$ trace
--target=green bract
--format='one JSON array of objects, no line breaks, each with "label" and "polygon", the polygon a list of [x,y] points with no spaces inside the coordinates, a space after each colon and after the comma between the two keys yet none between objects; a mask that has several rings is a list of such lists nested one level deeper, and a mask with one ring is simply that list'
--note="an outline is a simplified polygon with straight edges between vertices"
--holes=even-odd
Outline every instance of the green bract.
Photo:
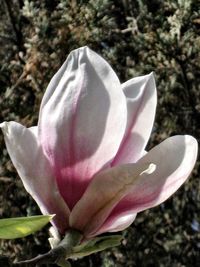
[{"label": "green bract", "polygon": [[79,258],[90,255],[91,254],[102,251],[106,249],[120,245],[122,240],[122,235],[111,235],[107,236],[103,236],[94,238],[78,246],[74,247],[72,254],[70,257],[71,258]]},{"label": "green bract", "polygon": [[21,238],[31,234],[39,230],[47,224],[53,217],[52,215],[39,215],[37,216],[26,217],[12,218],[4,219],[0,219],[0,239],[10,239]]}]

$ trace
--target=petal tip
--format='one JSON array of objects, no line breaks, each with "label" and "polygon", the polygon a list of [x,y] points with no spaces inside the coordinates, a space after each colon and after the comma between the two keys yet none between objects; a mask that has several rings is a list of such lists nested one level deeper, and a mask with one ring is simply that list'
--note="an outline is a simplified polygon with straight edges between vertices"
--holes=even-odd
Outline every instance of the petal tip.
[{"label": "petal tip", "polygon": [[70,54],[82,52],[84,53],[88,51],[92,51],[91,50],[88,46],[83,46],[81,47],[80,47],[76,49],[72,50]]},{"label": "petal tip", "polygon": [[151,72],[147,75],[149,81],[153,82],[154,87],[156,88],[155,76],[153,71]]},{"label": "petal tip", "polygon": [[192,142],[195,146],[198,145],[197,139],[194,137],[190,135],[185,135],[185,137],[188,141],[189,142],[192,144]]},{"label": "petal tip", "polygon": [[0,122],[0,128],[4,129],[3,128],[5,127],[6,123],[6,122],[2,122],[1,124]]},{"label": "petal tip", "polygon": [[0,127],[4,135],[8,135],[9,134],[9,130],[8,126],[9,122],[2,122],[1,124],[0,122]]},{"label": "petal tip", "polygon": [[198,143],[197,139],[190,135],[186,135],[184,136],[185,138],[186,145],[189,145],[195,154],[197,158],[198,148]]},{"label": "petal tip", "polygon": [[151,71],[148,75],[149,77],[154,79],[155,78],[154,71]]}]

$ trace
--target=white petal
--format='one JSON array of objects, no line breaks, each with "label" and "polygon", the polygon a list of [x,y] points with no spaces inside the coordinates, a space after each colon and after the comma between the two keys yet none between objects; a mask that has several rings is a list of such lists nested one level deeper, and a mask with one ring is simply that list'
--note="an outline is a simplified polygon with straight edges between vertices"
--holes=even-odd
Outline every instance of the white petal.
[{"label": "white petal", "polygon": [[47,160],[43,154],[42,150],[37,138],[37,127],[27,128],[18,123],[14,122],[5,122],[0,124],[3,132],[7,148],[12,161],[19,174],[26,189],[31,195],[35,200],[44,214],[56,214],[53,220],[57,228],[62,232],[68,227],[68,222],[69,210],[58,190],[55,179],[52,173],[51,169]]},{"label": "white petal", "polygon": [[91,233],[90,236],[96,236],[106,232],[117,232],[125,230],[128,227],[132,224],[135,219],[137,215],[137,214],[131,212],[127,212],[123,214],[121,213],[120,215],[116,216],[109,216],[108,218],[103,224],[95,233]]},{"label": "white petal", "polygon": [[144,150],[149,139],[152,129],[154,120],[157,101],[156,88],[154,77],[152,72],[149,75],[141,76],[130,80],[123,84],[122,87],[126,96],[128,112],[128,120],[126,128],[126,132],[122,142],[119,150],[113,162],[112,161],[112,166],[124,163],[132,163],[136,162],[139,158],[143,156]]},{"label": "white petal", "polygon": [[[149,164],[146,163],[141,165],[137,164],[129,164],[117,167],[112,168],[101,172],[96,175],[92,180],[81,199],[80,199],[71,212],[69,221],[72,228],[78,229],[83,232],[87,236],[89,236],[97,231],[101,227],[108,217],[113,209],[119,202],[120,200],[124,198],[131,189],[135,180],[145,171],[149,169]],[[135,166],[133,174],[132,170],[132,165]],[[116,219],[118,216],[118,214],[115,214]]]},{"label": "white petal", "polygon": [[92,176],[113,159],[118,149],[125,130],[127,114],[126,100],[118,79],[116,75],[108,63],[98,55],[87,47],[83,47],[72,52],[67,59],[61,68],[53,78],[48,87],[43,99],[40,111],[39,128],[39,132],[41,143],[46,155],[49,160],[54,171],[61,194],[71,209],[80,198],[87,186]]},{"label": "white petal", "polygon": [[[153,162],[156,166],[156,170],[150,174],[140,176],[140,178],[135,181],[131,191],[115,208],[110,215],[118,214],[129,211],[130,212],[137,213],[143,210],[159,205],[167,199],[183,184],[190,174],[193,168],[196,161],[198,147],[196,139],[190,136],[177,136],[171,137],[167,139],[160,144],[148,152],[137,164],[144,164],[148,162]],[[134,173],[134,165],[132,170]]]},{"label": "white petal", "polygon": [[133,214],[160,204],[173,194],[184,182],[188,177],[192,170],[196,161],[197,153],[197,142],[192,136],[176,136],[167,139],[159,145],[154,148],[135,164],[128,164],[115,167],[99,173],[95,176],[82,197],[70,214],[70,226],[74,227],[83,231],[86,236],[94,235],[100,229],[106,220],[122,216],[125,214]]}]

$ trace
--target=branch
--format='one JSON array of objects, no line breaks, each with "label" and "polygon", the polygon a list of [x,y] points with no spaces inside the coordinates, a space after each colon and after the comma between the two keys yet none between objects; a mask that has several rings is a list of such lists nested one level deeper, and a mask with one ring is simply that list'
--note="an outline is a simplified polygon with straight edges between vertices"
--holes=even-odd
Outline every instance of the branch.
[{"label": "branch", "polygon": [[10,21],[12,25],[13,30],[15,34],[16,39],[16,43],[20,51],[24,51],[23,40],[23,36],[21,31],[19,27],[19,24],[14,14],[13,13],[12,8],[13,4],[12,1],[8,0],[4,0],[4,3],[7,10],[7,12],[9,16]]},{"label": "branch", "polygon": [[71,229],[66,234],[64,238],[58,245],[58,246],[52,249],[48,252],[44,254],[38,256],[32,259],[18,262],[8,266],[24,267],[29,266],[29,267],[34,266],[39,266],[43,264],[51,264],[55,263],[59,265],[60,266],[68,266],[68,264],[66,260],[70,255],[72,253],[73,247],[79,244],[82,238],[82,234],[79,232],[75,230]]}]

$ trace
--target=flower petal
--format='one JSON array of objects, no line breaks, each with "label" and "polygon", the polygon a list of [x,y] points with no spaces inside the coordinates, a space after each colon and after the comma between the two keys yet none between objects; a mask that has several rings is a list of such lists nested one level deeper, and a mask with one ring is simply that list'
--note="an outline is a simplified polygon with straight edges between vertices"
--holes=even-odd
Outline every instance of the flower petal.
[{"label": "flower petal", "polygon": [[37,137],[37,127],[26,128],[20,124],[15,122],[5,122],[0,124],[3,132],[7,148],[12,161],[19,174],[26,189],[31,195],[35,200],[39,206],[43,214],[56,214],[53,220],[54,224],[62,233],[68,226],[69,209],[65,203],[58,190],[54,176],[52,174],[51,169],[47,160],[43,154],[39,143]]},{"label": "flower petal", "polygon": [[112,161],[112,166],[124,163],[133,163],[143,156],[145,148],[151,133],[153,125],[155,114],[157,99],[155,82],[154,77],[152,72],[148,75],[142,76],[134,78],[128,81],[122,85],[122,87],[126,96],[128,113],[128,119],[126,129],[126,133],[124,137],[119,150],[113,162]]},{"label": "flower petal", "polygon": [[[129,212],[137,213],[143,210],[159,205],[167,199],[183,184],[190,174],[195,164],[197,156],[198,145],[196,139],[191,136],[186,135],[184,136],[177,136],[171,137],[167,139],[160,144],[155,147],[146,154],[138,163],[140,164],[144,164],[148,162],[153,162],[156,166],[156,170],[152,174],[148,175],[144,175],[139,178],[135,182],[130,194],[129,194],[115,207],[110,216],[120,216],[120,213]],[[133,173],[134,171],[134,165],[133,167]]]},{"label": "flower petal", "polygon": [[[101,227],[108,217],[113,209],[119,202],[120,200],[124,198],[131,189],[135,180],[145,171],[149,169],[149,164],[129,164],[121,166],[108,169],[97,174],[92,180],[87,189],[82,197],[75,206],[72,211],[70,215],[69,222],[71,227],[79,230],[83,232],[85,236],[89,236],[97,231]],[[132,165],[134,165],[134,171],[131,170],[133,169]]]},{"label": "flower petal", "polygon": [[126,123],[127,113],[126,100],[117,76],[107,62],[94,52],[87,47],[83,47],[72,52],[67,59],[61,68],[53,78],[48,87],[43,99],[40,112],[39,125],[39,132],[41,143],[45,153],[53,168],[61,194],[70,208],[78,201],[85,190],[92,176],[101,169],[114,158],[124,134]]},{"label": "flower petal", "polygon": [[82,197],[71,212],[69,220],[71,226],[84,232],[85,236],[90,236],[99,230],[107,218],[111,217],[120,216],[127,212],[133,214],[160,204],[173,194],[182,184],[186,180],[193,168],[197,157],[197,140],[190,136],[175,136],[167,139],[159,145],[154,148],[135,164],[129,164],[123,165],[101,172],[95,176]]},{"label": "flower petal", "polygon": [[137,215],[137,214],[130,212],[125,212],[124,214],[120,214],[116,216],[109,216],[108,218],[103,224],[95,233],[91,233],[90,235],[91,237],[99,235],[106,232],[117,232],[122,231],[131,225],[135,219]]}]

